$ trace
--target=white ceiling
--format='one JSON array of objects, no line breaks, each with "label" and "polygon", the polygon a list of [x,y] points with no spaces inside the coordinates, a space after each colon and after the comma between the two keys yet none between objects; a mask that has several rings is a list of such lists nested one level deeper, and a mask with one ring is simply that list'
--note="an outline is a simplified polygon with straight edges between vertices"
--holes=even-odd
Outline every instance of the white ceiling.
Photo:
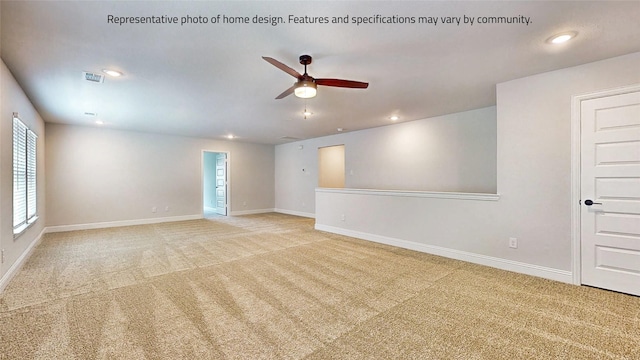
[{"label": "white ceiling", "polygon": [[[218,138],[232,133],[241,141],[274,144],[290,141],[282,137],[312,138],[336,133],[338,127],[348,131],[386,125],[393,114],[407,121],[495,105],[495,84],[520,77],[640,51],[640,1],[616,2],[552,2],[530,1],[507,2],[309,1],[214,1],[206,2],[76,1],[1,1],[0,54],[46,122],[93,126],[96,119],[85,116],[84,112],[96,112],[107,128]],[[108,15],[123,16],[247,16],[288,16],[367,17],[376,15],[409,17],[428,16],[483,16],[530,17],[531,24],[456,25],[406,24],[235,24],[108,24]],[[302,53],[314,56],[308,74],[320,78],[341,78],[371,83],[367,90],[319,87],[317,97],[306,101],[293,95],[281,100],[273,99],[296,80],[260,58],[270,55],[302,73],[298,58]],[[107,78],[103,84],[88,83],[81,78],[82,71],[100,72],[103,68],[121,70],[123,78]],[[553,46],[544,42],[551,35],[570,30],[579,32],[577,37],[565,45]],[[314,114],[303,120],[305,106]]]}]

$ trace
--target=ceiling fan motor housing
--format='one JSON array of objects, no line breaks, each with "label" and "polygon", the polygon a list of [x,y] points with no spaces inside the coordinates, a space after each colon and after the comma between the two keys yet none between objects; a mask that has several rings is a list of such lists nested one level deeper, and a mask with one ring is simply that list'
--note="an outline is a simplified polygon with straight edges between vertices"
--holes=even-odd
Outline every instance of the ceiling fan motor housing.
[{"label": "ceiling fan motor housing", "polygon": [[309,55],[301,55],[299,58],[300,65],[301,64],[306,66],[312,63],[312,57]]}]

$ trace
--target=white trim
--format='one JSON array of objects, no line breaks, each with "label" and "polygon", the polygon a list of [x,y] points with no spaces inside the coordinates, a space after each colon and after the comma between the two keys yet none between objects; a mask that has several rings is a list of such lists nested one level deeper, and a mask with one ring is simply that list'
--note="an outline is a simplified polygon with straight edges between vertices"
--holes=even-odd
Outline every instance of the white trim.
[{"label": "white trim", "polygon": [[29,258],[35,248],[41,241],[43,236],[47,232],[45,227],[36,238],[26,249],[21,255],[13,264],[4,275],[0,280],[0,294],[3,292],[10,282],[19,271]]},{"label": "white trim", "polygon": [[464,261],[496,268],[539,277],[567,283],[572,283],[572,272],[561,270],[499,258],[447,248],[419,243],[362,232],[345,229],[326,225],[316,224],[315,229],[320,231],[324,231],[370,241],[431,254]]},{"label": "white trim", "polygon": [[248,215],[259,214],[275,212],[274,211],[273,207],[268,209],[262,209],[248,210],[238,211],[234,211],[229,214],[231,216],[237,216]]},{"label": "white trim", "polygon": [[50,226],[45,229],[47,233],[63,232],[68,231],[85,230],[107,228],[127,226],[152,224],[170,222],[193,220],[201,219],[203,218],[202,214],[195,214],[193,215],[188,215],[168,217],[129,220],[106,222],[82,224],[51,226]]},{"label": "white trim", "polygon": [[581,154],[581,103],[582,101],[640,91],[640,84],[635,84],[630,86],[593,92],[585,94],[572,96],[571,101],[571,201],[570,205],[571,211],[571,237],[572,273],[573,271],[572,284],[581,285],[581,228],[580,207],[579,203],[581,195],[581,170],[580,166]]},{"label": "white trim", "polygon": [[464,200],[496,201],[500,199],[500,194],[472,193],[444,192],[420,191],[408,191],[390,190],[368,189],[345,189],[323,188],[316,188],[315,192],[328,193],[351,194],[387,196],[402,197],[433,198],[451,199]]},{"label": "white trim", "polygon": [[18,227],[13,229],[13,237],[14,241],[18,239],[21,235],[25,233],[25,230],[29,228],[35,224],[39,217],[38,215],[35,215],[25,223]]},{"label": "white trim", "polygon": [[290,215],[304,217],[311,218],[315,218],[315,214],[314,213],[310,213],[297,211],[291,210],[274,208],[274,212]]}]

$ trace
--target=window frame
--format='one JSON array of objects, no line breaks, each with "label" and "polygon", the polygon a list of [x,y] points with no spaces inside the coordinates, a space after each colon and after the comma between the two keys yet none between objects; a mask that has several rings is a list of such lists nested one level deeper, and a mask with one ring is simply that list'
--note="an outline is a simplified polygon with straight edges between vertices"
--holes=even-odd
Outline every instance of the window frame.
[{"label": "window frame", "polygon": [[13,212],[13,230],[14,238],[18,237],[38,219],[37,204],[37,136],[14,112],[12,126],[12,172],[13,194],[12,198]]}]

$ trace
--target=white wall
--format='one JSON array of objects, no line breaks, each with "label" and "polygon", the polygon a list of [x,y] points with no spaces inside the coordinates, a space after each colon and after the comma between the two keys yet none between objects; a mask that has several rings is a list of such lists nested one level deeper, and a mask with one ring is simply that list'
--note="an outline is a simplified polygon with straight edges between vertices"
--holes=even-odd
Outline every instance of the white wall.
[{"label": "white wall", "polygon": [[[373,240],[392,242],[427,251],[434,250],[467,259],[565,281],[571,281],[572,260],[571,255],[571,207],[580,205],[571,203],[571,96],[640,83],[640,52],[628,55],[497,84],[497,189],[501,199],[497,201],[484,201],[322,192],[318,192],[316,208],[316,224],[321,228],[352,234]],[[519,249],[508,249],[508,237],[516,237],[519,241]],[[276,149],[276,165],[280,162],[281,149]],[[346,214],[345,222],[341,220],[341,214]]]},{"label": "white wall", "polygon": [[[202,139],[113,130],[108,128],[71,126],[47,123],[47,193],[48,227],[131,221],[159,218],[195,217],[202,214],[202,150],[229,152],[229,187],[232,213],[268,211],[274,208],[274,147],[269,145],[249,144],[235,141]],[[152,214],[151,207],[157,207],[157,212]]]},{"label": "white wall", "polygon": [[476,110],[442,116],[296,142],[276,146],[276,207],[279,211],[308,216],[315,216],[315,189],[318,185],[318,147],[345,144],[346,176],[345,187],[350,188],[468,192],[479,193],[496,193],[496,111],[495,106]]},{"label": "white wall", "polygon": [[346,149],[347,165],[347,187],[356,188],[437,191],[450,191],[476,193],[496,193],[496,107],[480,109],[355,132],[347,135],[350,140]]},{"label": "white wall", "polygon": [[[15,265],[39,239],[46,222],[45,176],[45,129],[44,122],[2,60],[0,66],[0,197],[0,248],[5,250],[5,262],[0,264],[0,291],[6,285],[8,278],[15,270]],[[18,113],[21,120],[38,136],[37,145],[37,210],[39,218],[31,227],[26,230],[17,238],[13,239],[13,206],[12,202],[13,196],[12,153],[12,115],[14,111]]]}]

